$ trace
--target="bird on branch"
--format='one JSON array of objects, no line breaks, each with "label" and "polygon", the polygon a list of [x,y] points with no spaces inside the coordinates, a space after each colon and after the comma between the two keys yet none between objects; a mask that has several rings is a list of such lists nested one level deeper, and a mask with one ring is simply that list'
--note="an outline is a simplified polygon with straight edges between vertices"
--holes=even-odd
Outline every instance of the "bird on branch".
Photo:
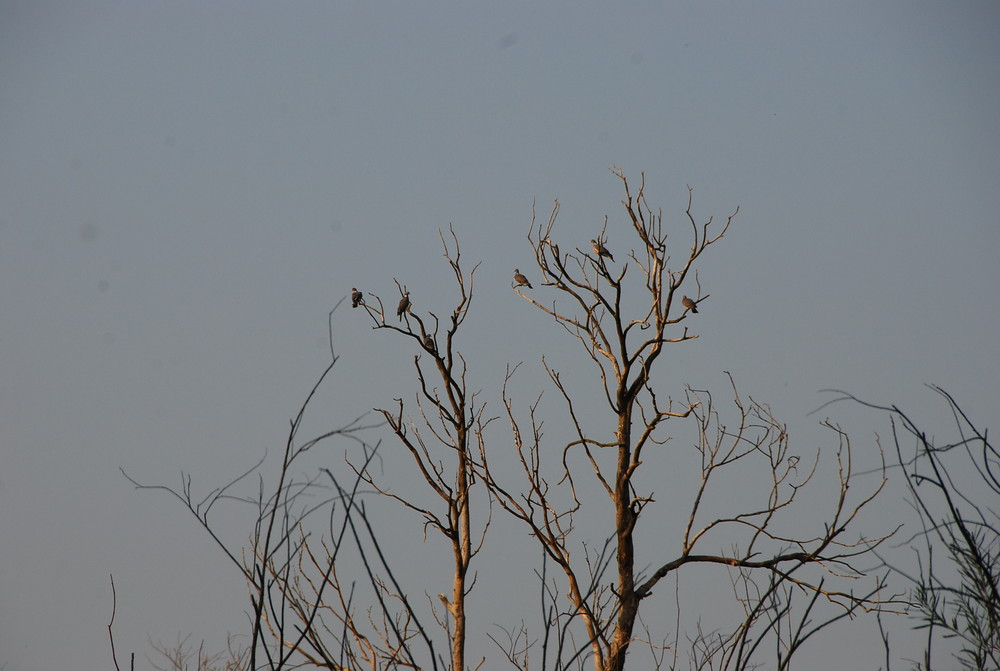
[{"label": "bird on branch", "polygon": [[520,273],[519,269],[515,268],[514,275],[514,281],[517,286],[527,286],[529,289],[533,289],[533,287],[526,277]]},{"label": "bird on branch", "polygon": [[685,295],[682,299],[682,305],[696,315],[698,313],[697,304],[696,302]]},{"label": "bird on branch", "polygon": [[404,313],[409,311],[410,305],[409,292],[405,292],[398,305],[397,312],[397,317],[401,320]]},{"label": "bird on branch", "polygon": [[357,308],[363,301],[362,292],[352,287],[352,292],[351,296],[352,300],[352,308]]},{"label": "bird on branch", "polygon": [[612,255],[604,246],[600,241],[596,240],[591,240],[593,247],[594,253],[601,257],[606,257],[613,261],[615,260]]}]

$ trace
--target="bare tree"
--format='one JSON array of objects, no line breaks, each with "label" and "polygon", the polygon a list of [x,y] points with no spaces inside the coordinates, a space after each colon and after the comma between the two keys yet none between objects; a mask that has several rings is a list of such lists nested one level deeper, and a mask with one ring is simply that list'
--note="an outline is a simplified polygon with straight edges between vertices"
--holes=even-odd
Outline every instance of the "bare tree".
[{"label": "bare tree", "polygon": [[951,394],[937,386],[929,386],[947,402],[958,438],[943,444],[924,431],[913,418],[896,406],[870,404],[842,391],[835,401],[848,399],[889,414],[897,464],[904,475],[911,502],[919,517],[921,530],[905,542],[916,551],[917,571],[906,570],[898,560],[886,563],[912,585],[912,615],[927,632],[922,659],[913,661],[915,670],[928,671],[934,668],[935,646],[949,640],[959,648],[953,655],[960,668],[979,671],[1000,669],[1000,515],[993,505],[1000,494],[1000,454],[988,438],[987,431],[978,429]]},{"label": "bare tree", "polygon": [[[565,405],[573,436],[558,447],[544,444],[538,400],[527,408],[527,420],[519,415],[510,386],[516,368],[509,371],[503,398],[523,477],[521,485],[502,482],[495,474],[488,450],[480,450],[481,476],[502,508],[526,525],[546,556],[562,572],[573,621],[582,624],[583,635],[575,639],[588,647],[596,671],[621,671],[631,646],[643,639],[660,665],[667,663],[663,638],[640,637],[640,605],[663,579],[692,564],[717,565],[733,572],[738,601],[747,609],[741,625],[728,634],[696,634],[692,641],[698,668],[749,668],[765,634],[779,639],[779,666],[784,668],[801,642],[812,634],[805,618],[790,630],[786,625],[790,598],[801,593],[814,604],[817,596],[836,607],[834,619],[879,606],[880,579],[861,592],[850,585],[864,576],[854,562],[884,540],[850,533],[861,511],[883,489],[884,477],[861,496],[849,496],[852,476],[850,440],[837,426],[826,423],[839,441],[836,457],[838,494],[818,528],[804,535],[782,530],[782,524],[816,475],[819,455],[808,465],[791,448],[787,431],[764,404],[742,398],[732,386],[737,419],[731,424],[722,419],[710,392],[688,389],[682,402],[662,398],[661,385],[653,384],[657,364],[667,349],[697,338],[688,321],[710,294],[704,293],[695,268],[697,260],[728,231],[739,209],[719,226],[697,222],[692,212],[690,188],[686,218],[689,228],[688,247],[669,239],[663,215],[646,204],[644,179],[634,196],[622,171],[614,170],[625,190],[624,210],[631,229],[631,242],[608,239],[608,219],[591,244],[593,251],[556,244],[557,201],[546,223],[533,221],[528,236],[542,280],[530,295],[519,284],[512,289],[562,327],[590,365],[614,425],[596,436],[581,415],[579,389],[563,382],[560,373],[543,360],[544,368]],[[664,451],[670,438],[664,428],[678,421],[694,421],[700,462],[699,484],[673,559],[657,558],[647,575],[637,566],[635,545],[640,518],[655,502],[654,493],[636,486],[648,452]],[[754,462],[762,462],[768,478],[757,507],[706,518],[710,486],[725,471],[743,469],[752,474]],[[593,550],[600,544],[577,539],[577,521],[584,515],[593,520],[598,500],[579,494],[585,472],[613,511],[611,580],[603,580],[604,554]],[[516,667],[529,668],[524,655],[514,660]],[[558,455],[554,475],[547,455]],[[682,300],[682,287],[698,298]],[[669,665],[677,664],[677,640]],[[555,668],[563,668],[566,660],[555,660]]]},{"label": "bare tree", "polygon": [[475,484],[473,459],[477,443],[488,421],[483,416],[484,405],[466,387],[467,363],[457,347],[456,337],[467,316],[473,296],[475,274],[478,264],[467,273],[462,269],[460,245],[454,231],[450,230],[450,241],[439,231],[444,254],[453,275],[458,294],[454,307],[444,322],[434,313],[420,307],[418,300],[397,280],[400,297],[395,322],[387,320],[382,298],[374,294],[364,305],[376,330],[390,331],[409,340],[416,352],[413,361],[419,389],[413,404],[421,420],[420,427],[406,416],[403,398],[395,398],[395,408],[378,410],[397,439],[412,459],[413,467],[426,485],[437,505],[426,504],[395,493],[381,486],[368,468],[359,468],[357,472],[371,486],[419,516],[426,527],[438,531],[448,544],[452,560],[452,582],[450,596],[440,592],[437,596],[444,610],[435,616],[447,633],[451,652],[449,668],[459,671],[466,669],[467,618],[466,599],[474,584],[470,569],[473,559],[480,550],[489,526],[488,514],[478,528],[473,527],[471,491]]},{"label": "bare tree", "polygon": [[[507,663],[516,668],[621,670],[639,645],[648,653],[641,668],[749,669],[769,656],[783,670],[806,641],[837,620],[885,605],[882,575],[866,576],[857,563],[887,538],[858,532],[860,514],[882,489],[885,477],[862,489],[854,474],[850,439],[836,424],[824,423],[837,443],[832,465],[793,450],[787,429],[765,405],[739,393],[730,377],[725,409],[710,391],[679,387],[678,401],[665,392],[664,354],[698,337],[691,320],[711,310],[697,273],[697,261],[728,232],[738,211],[719,224],[695,221],[690,190],[685,220],[688,242],[676,244],[661,213],[648,207],[644,181],[634,195],[622,172],[614,171],[624,188],[628,237],[614,237],[607,224],[582,246],[562,251],[554,239],[558,201],[546,222],[532,221],[528,236],[541,279],[533,283],[516,268],[511,290],[560,325],[592,372],[591,383],[609,421],[603,426],[584,399],[585,390],[542,358],[544,369],[565,410],[570,437],[555,444],[545,435],[540,396],[526,405],[515,388],[518,366],[509,367],[499,397],[515,450],[488,450],[485,432],[493,420],[467,382],[468,364],[457,343],[472,303],[476,266],[466,271],[455,231],[439,234],[458,296],[441,319],[424,293],[396,279],[397,299],[352,291],[352,306],[365,309],[373,329],[411,345],[417,389],[413,399],[377,409],[426,494],[399,493],[370,468],[381,450],[359,438],[370,427],[361,419],[303,442],[298,437],[304,413],[337,359],[324,371],[293,420],[276,480],[266,487],[258,466],[204,497],[194,496],[189,475],[179,491],[161,486],[181,501],[242,572],[251,596],[248,669],[284,669],[301,665],[332,669],[479,669],[487,660],[467,661],[470,635],[487,629],[472,627],[466,601],[476,582],[475,559],[486,541],[495,504],[523,526],[538,543],[541,627],[523,622],[493,637]],[[451,560],[450,593],[415,595],[393,570],[391,546],[361,494],[373,493],[415,514],[442,541]],[[719,626],[704,627],[700,611],[680,604],[679,575],[699,567],[723,571],[732,589],[734,607]],[[320,444],[336,438],[353,440],[357,446],[346,458],[347,486],[327,463],[305,481],[292,476],[292,466]],[[247,548],[234,549],[219,536],[208,515],[224,501],[254,506],[253,526]],[[674,457],[691,465],[692,498],[684,506],[658,504],[656,486],[665,479],[647,464]],[[643,619],[643,602],[674,581],[675,628]],[[668,539],[657,531],[651,562],[637,559],[642,521],[669,519],[677,532]],[[801,501],[823,487],[834,492],[821,518],[805,530],[795,515]],[[725,495],[723,482],[735,475],[763,478],[751,497],[737,503]],[[234,492],[255,474],[257,491],[249,496]],[[510,458],[514,478],[499,466]],[[693,449],[671,449],[683,438]]]},{"label": "bare tree", "polygon": [[[306,411],[339,358],[332,352],[332,317],[331,310],[331,359],[292,421],[275,481],[265,484],[264,459],[228,483],[199,497],[194,492],[191,475],[183,475],[181,488],[143,484],[124,474],[138,489],[166,491],[183,504],[243,575],[250,593],[250,630],[246,656],[225,660],[252,670],[267,668],[275,671],[304,665],[332,669],[465,669],[466,597],[475,582],[468,570],[485,537],[488,514],[474,538],[471,516],[470,490],[474,483],[471,454],[485,423],[474,395],[466,392],[464,360],[453,345],[471,299],[475,267],[467,276],[461,268],[457,237],[452,248],[441,238],[461,295],[446,327],[432,313],[433,327],[429,328],[403,288],[396,316],[400,325],[385,322],[381,299],[365,302],[351,298],[368,312],[378,330],[386,329],[410,337],[424,355],[429,355],[444,390],[433,387],[419,354],[414,360],[421,388],[416,404],[430,436],[448,449],[446,455],[433,455],[422,431],[409,426],[403,415],[403,400],[396,399],[397,409],[378,411],[410,454],[430,489],[444,504],[440,513],[381,487],[370,467],[381,446],[365,443],[360,434],[375,427],[361,418],[302,442],[298,437]],[[381,494],[422,515],[426,526],[439,530],[449,542],[454,560],[452,595],[438,594],[443,610],[431,600],[429,617],[447,632],[450,658],[441,658],[435,648],[436,634],[424,623],[425,611],[398,579],[367,505],[359,498],[362,493]],[[354,441],[356,449],[344,460],[352,481],[345,487],[333,469],[324,467],[305,480],[292,474],[306,455],[324,443],[337,438]],[[228,544],[213,521],[213,512],[226,503],[252,507],[255,513],[248,545],[241,548]],[[174,647],[156,643],[151,646],[175,668],[217,666],[223,658],[190,647],[183,638]],[[248,495],[237,490],[256,476],[256,491]],[[319,530],[314,518],[326,518]],[[453,464],[453,481],[445,472]]]}]

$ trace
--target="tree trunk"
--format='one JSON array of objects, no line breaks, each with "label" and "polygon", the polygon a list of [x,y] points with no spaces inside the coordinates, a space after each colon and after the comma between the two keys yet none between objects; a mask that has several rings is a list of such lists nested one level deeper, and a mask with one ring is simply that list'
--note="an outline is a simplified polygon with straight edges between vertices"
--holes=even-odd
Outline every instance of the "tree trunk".
[{"label": "tree trunk", "polygon": [[616,519],[618,584],[617,588],[620,601],[620,609],[608,656],[603,671],[623,671],[625,662],[638,610],[638,601],[635,592],[634,555],[633,535],[637,514],[632,506],[630,476],[632,454],[631,445],[631,403],[625,402],[620,407],[618,433],[618,460],[615,484],[614,499]]}]

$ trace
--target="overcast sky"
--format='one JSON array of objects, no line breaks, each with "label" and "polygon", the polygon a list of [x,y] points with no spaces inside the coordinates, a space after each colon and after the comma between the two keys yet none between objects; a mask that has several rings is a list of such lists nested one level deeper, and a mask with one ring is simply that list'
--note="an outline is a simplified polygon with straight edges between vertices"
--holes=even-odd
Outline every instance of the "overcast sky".
[{"label": "overcast sky", "polygon": [[[732,229],[698,269],[704,293],[696,340],[674,354],[661,382],[666,393],[681,395],[685,384],[726,392],[725,371],[733,372],[740,390],[768,403],[809,450],[828,445],[816,424],[831,415],[870,450],[885,418],[835,407],[810,416],[826,399],[818,390],[835,387],[926,415],[932,431],[947,434],[947,417],[924,383],[943,385],[985,427],[998,415],[1000,367],[1000,186],[1000,9],[995,2],[387,3],[329,2],[0,2],[0,667],[13,671],[109,668],[110,573],[118,586],[118,651],[148,652],[147,637],[167,641],[190,631],[216,649],[243,627],[244,589],[236,574],[183,510],[166,496],[134,491],[118,468],[145,482],[179,485],[183,469],[206,491],[281,447],[289,421],[329,358],[327,314],[353,285],[393,299],[393,277],[408,285],[416,308],[446,312],[455,297],[436,231],[453,224],[469,267],[482,260],[464,346],[483,397],[492,404],[506,364],[524,361],[523,394],[545,390],[539,357],[574,361],[565,333],[509,291],[514,266],[536,279],[526,238],[533,202],[542,217],[559,198],[562,248],[587,245],[609,215],[609,248],[627,235],[613,165],[637,182],[644,171],[649,203],[680,223],[690,185],[698,220],[740,212]],[[414,391],[407,346],[348,309],[335,315],[334,344],[343,358],[312,426],[331,426]],[[877,667],[879,650],[867,640],[820,669]],[[904,513],[907,504],[897,497],[879,506],[888,520]]]}]

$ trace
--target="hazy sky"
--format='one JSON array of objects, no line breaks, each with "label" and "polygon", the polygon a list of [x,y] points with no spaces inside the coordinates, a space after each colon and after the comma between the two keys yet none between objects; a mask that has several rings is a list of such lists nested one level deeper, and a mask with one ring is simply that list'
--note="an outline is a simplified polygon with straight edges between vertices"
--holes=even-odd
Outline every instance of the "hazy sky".
[{"label": "hazy sky", "polygon": [[[119,652],[148,651],[146,636],[167,641],[190,631],[216,648],[243,625],[244,589],[238,577],[185,512],[165,496],[134,491],[118,468],[144,481],[178,484],[183,469],[206,491],[281,447],[290,419],[329,357],[326,314],[354,286],[392,298],[394,276],[409,285],[416,308],[446,311],[455,297],[436,231],[453,223],[469,266],[482,260],[464,343],[478,387],[492,404],[506,363],[524,362],[525,394],[545,390],[540,355],[573,362],[566,334],[509,291],[514,266],[536,278],[526,239],[533,202],[544,217],[557,197],[562,207],[556,230],[564,248],[588,244],[609,214],[609,247],[626,232],[613,165],[637,181],[644,170],[649,202],[680,222],[690,184],[698,219],[741,211],[732,230],[698,269],[705,294],[697,339],[672,356],[662,388],[676,396],[688,384],[725,393],[724,371],[732,371],[741,390],[767,403],[811,449],[825,444],[817,421],[833,416],[869,450],[884,419],[838,407],[809,416],[826,398],[817,391],[832,386],[921,413],[943,434],[947,418],[923,383],[945,386],[983,426],[999,415],[1000,249],[1000,8],[994,2],[388,3],[328,2],[5,2],[0,2],[0,666],[12,671],[109,668],[110,573],[116,577]],[[414,391],[407,345],[347,309],[335,316],[335,346],[344,359],[312,422],[329,427]],[[878,649],[858,645],[829,668],[876,668]],[[897,497],[879,507],[891,519],[907,506]]]}]

